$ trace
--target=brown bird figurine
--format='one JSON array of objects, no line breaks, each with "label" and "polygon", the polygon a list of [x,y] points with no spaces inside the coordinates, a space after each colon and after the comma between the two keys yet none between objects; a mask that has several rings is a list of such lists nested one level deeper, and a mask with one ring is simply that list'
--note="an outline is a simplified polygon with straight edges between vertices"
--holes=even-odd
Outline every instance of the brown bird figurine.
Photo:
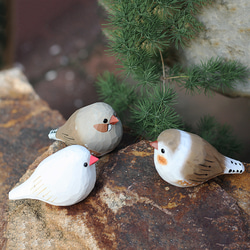
[{"label": "brown bird figurine", "polygon": [[159,174],[166,182],[179,187],[186,187],[195,186],[219,175],[228,174],[239,174],[243,173],[245,169],[243,163],[220,154],[212,145],[197,135],[179,130],[175,129],[168,129],[159,134],[157,141],[151,142],[150,144],[154,149],[154,162],[156,169]]},{"label": "brown bird figurine", "polygon": [[118,145],[121,140],[123,132],[122,123],[116,116],[115,112],[111,106],[102,102],[98,102],[81,108],[73,113],[69,118],[64,125],[56,129],[51,130],[48,136],[51,139],[63,141],[67,145],[75,145],[73,144],[81,145],[87,148],[93,155],[97,156],[101,156],[111,151]]}]

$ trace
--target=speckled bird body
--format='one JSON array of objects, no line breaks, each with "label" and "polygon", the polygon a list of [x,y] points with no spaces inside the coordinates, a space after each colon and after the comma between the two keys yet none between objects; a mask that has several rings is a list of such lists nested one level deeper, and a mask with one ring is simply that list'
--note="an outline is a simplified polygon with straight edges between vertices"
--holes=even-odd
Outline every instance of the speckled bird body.
[{"label": "speckled bird body", "polygon": [[195,186],[219,175],[226,174],[233,174],[237,173],[239,174],[244,172],[244,166],[242,162],[232,159],[221,154],[209,143],[197,135],[183,131],[174,129],[169,129],[162,132],[158,137],[157,141],[150,143],[154,148],[154,161],[156,169],[159,174],[166,182],[179,187],[186,187]]}]

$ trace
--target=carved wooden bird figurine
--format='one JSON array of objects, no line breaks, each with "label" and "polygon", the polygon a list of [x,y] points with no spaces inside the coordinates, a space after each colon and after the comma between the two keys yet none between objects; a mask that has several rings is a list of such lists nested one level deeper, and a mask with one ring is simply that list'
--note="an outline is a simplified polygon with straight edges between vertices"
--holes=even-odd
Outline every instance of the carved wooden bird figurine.
[{"label": "carved wooden bird figurine", "polygon": [[64,142],[68,145],[72,145],[76,144],[81,145],[87,148],[92,154],[96,156],[100,156],[105,154],[111,151],[118,145],[121,140],[123,132],[122,125],[121,121],[117,118],[115,112],[111,106],[102,102],[98,102],[82,108],[73,113],[63,126],[53,130],[51,130],[48,136],[50,139],[59,140]]},{"label": "carved wooden bird figurine", "polygon": [[13,200],[24,199],[37,199],[56,206],[68,206],[79,202],[87,197],[94,187],[96,180],[96,173],[95,162],[99,159],[90,154],[90,153],[85,147],[78,145],[72,145],[60,150],[43,160],[38,166],[30,177],[26,181],[9,192],[9,199]]},{"label": "carved wooden bird figurine", "polygon": [[179,187],[186,187],[195,186],[219,175],[228,174],[239,174],[243,173],[245,169],[243,163],[222,155],[209,143],[197,135],[179,130],[175,129],[169,129],[162,132],[158,137],[157,141],[151,142],[150,144],[154,149],[154,162],[156,169],[159,174],[166,182]]}]

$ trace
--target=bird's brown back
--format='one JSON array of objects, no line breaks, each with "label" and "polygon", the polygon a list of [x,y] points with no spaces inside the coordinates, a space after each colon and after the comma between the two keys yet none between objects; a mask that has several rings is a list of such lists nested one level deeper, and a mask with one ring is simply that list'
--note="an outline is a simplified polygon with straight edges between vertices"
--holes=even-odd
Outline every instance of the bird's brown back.
[{"label": "bird's brown back", "polygon": [[72,145],[77,144],[81,145],[79,136],[78,135],[77,130],[75,130],[75,123],[77,112],[76,110],[76,112],[71,115],[71,116],[64,125],[59,128],[56,134],[56,137],[61,140],[65,142],[68,145]]},{"label": "bird's brown back", "polygon": [[190,134],[192,139],[192,144],[189,156],[186,162],[186,165],[182,172],[185,177],[188,181],[197,183],[201,183],[207,180],[215,177],[224,173],[225,166],[224,161],[225,157],[221,154],[210,144],[206,141],[200,137],[194,134]]}]

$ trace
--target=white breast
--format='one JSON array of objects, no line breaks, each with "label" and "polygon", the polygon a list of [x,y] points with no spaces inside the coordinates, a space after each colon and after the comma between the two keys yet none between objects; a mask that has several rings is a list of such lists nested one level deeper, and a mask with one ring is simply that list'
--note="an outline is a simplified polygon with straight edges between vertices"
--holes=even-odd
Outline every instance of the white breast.
[{"label": "white breast", "polygon": [[[181,136],[180,137],[180,141],[179,145],[174,152],[174,153],[170,150],[166,151],[165,156],[168,162],[169,163],[165,166],[159,165],[160,164],[155,164],[157,170],[161,177],[166,181],[172,184],[179,180],[183,180],[185,178],[184,177],[181,172],[182,169],[189,156],[192,143],[192,142],[191,138],[189,134],[184,132],[185,131],[180,131]],[[157,155],[156,153],[159,153],[159,151],[155,149],[155,162],[157,161]],[[160,143],[162,142],[159,142],[159,150],[160,148]]]}]

